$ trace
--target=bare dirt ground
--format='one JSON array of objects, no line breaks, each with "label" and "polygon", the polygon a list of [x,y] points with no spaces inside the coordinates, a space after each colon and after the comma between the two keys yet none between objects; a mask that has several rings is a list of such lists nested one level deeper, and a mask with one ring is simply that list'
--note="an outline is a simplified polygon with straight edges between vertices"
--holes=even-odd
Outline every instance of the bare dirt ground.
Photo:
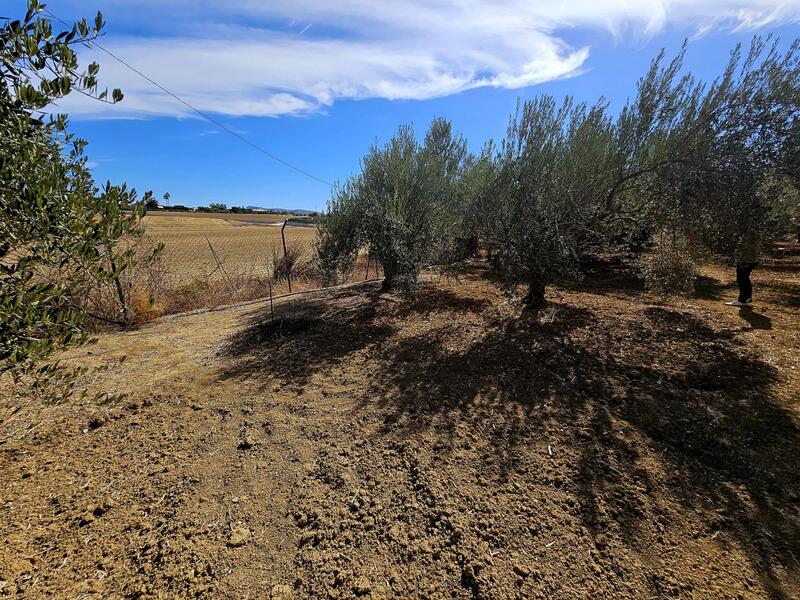
[{"label": "bare dirt ground", "polygon": [[127,361],[92,384],[95,388],[129,392],[127,401],[103,408],[86,403],[57,407],[7,400],[0,404],[0,594],[25,598],[320,598],[799,598],[800,586],[800,262],[774,261],[755,272],[756,305],[742,312],[721,305],[733,292],[731,271],[709,267],[695,297],[664,302],[642,292],[640,283],[619,265],[601,261],[582,285],[548,290],[552,306],[536,314],[525,314],[474,266],[456,279],[429,278],[414,301],[382,294],[376,283],[288,298],[275,304],[283,326],[271,327],[266,303],[161,320],[136,331],[109,335],[72,357],[92,365],[127,354]]}]

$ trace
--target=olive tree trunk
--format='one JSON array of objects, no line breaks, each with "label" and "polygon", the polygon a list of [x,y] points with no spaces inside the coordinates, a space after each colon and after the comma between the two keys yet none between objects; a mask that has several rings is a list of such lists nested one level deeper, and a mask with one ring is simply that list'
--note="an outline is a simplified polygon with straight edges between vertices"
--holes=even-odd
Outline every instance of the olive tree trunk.
[{"label": "olive tree trunk", "polygon": [[544,280],[538,277],[533,277],[528,282],[528,291],[526,295],[523,299],[523,304],[530,309],[537,309],[542,308],[546,305],[545,292],[545,285]]}]

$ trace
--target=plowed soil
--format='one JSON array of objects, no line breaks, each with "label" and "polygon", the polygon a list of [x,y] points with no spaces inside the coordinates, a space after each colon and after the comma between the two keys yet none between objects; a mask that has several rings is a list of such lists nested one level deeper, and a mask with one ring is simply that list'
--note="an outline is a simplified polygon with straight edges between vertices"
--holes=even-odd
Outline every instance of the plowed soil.
[{"label": "plowed soil", "polygon": [[374,283],[281,299],[273,322],[268,302],[164,319],[136,331],[103,335],[98,344],[71,354],[70,360],[94,366],[126,354],[126,362],[86,383],[94,389],[128,393],[126,401],[104,407],[86,401],[55,407],[10,398],[0,402],[0,596],[27,598],[756,598],[800,598],[800,262],[774,259],[754,273],[756,305],[743,311],[722,306],[734,294],[730,270],[707,268],[694,297],[664,301],[647,294],[623,263],[601,260],[581,285],[548,289],[549,308],[528,314],[473,265],[456,277],[427,276],[415,299],[383,294]]}]

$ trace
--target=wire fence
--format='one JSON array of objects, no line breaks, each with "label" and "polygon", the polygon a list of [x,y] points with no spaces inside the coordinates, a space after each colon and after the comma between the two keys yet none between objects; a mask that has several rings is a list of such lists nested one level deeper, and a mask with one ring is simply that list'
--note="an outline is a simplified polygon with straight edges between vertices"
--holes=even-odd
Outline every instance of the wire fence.
[{"label": "wire fence", "polygon": [[333,281],[317,270],[315,259],[316,227],[295,225],[286,222],[254,226],[226,227],[203,227],[167,228],[147,231],[145,246],[160,242],[165,245],[159,261],[140,277],[147,294],[147,302],[155,314],[167,314],[240,302],[300,291],[320,289],[325,287],[383,276],[382,267],[364,252],[360,253],[351,272],[339,275]]}]

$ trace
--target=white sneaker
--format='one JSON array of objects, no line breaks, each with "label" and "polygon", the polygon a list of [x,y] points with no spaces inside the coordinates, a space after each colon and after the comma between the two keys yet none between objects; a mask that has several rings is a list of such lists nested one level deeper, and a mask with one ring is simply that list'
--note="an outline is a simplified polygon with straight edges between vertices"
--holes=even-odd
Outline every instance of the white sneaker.
[{"label": "white sneaker", "polygon": [[726,306],[741,307],[746,306],[746,304],[737,300],[733,300],[735,301],[730,301],[725,303]]}]

